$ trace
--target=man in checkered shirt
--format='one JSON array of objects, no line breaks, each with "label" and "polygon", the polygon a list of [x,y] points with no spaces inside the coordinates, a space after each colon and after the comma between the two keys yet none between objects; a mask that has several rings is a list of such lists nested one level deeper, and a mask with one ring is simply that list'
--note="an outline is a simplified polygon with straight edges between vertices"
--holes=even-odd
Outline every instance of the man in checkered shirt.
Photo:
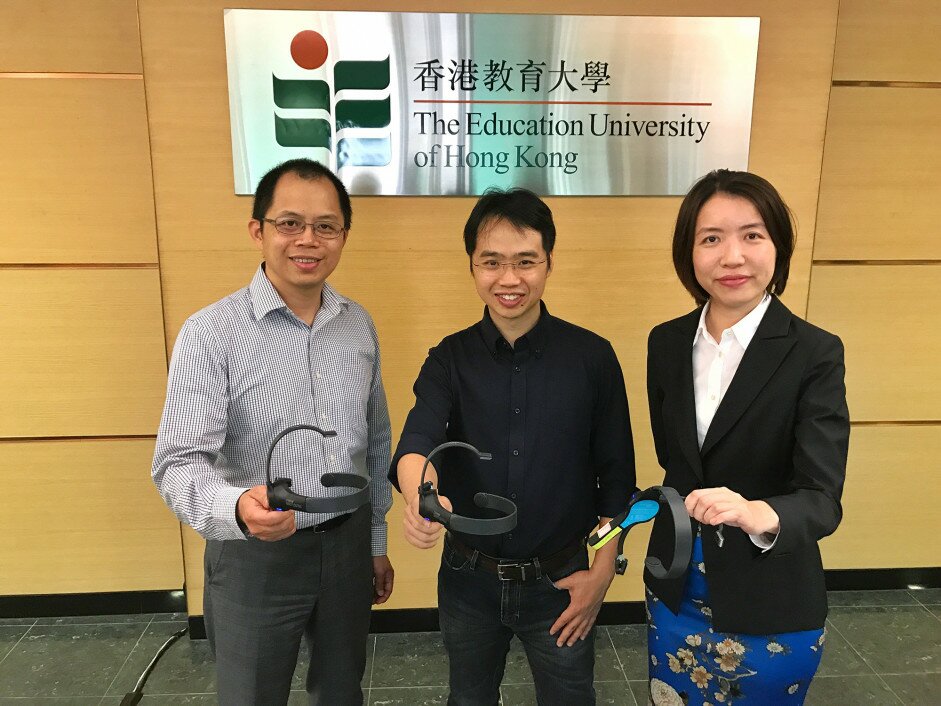
[{"label": "man in checkered shirt", "polygon": [[[386,555],[386,514],[392,502],[387,474],[391,435],[375,328],[365,309],[335,291],[326,281],[338,264],[351,225],[351,200],[341,181],[323,165],[303,158],[281,164],[260,179],[248,232],[265,259],[248,286],[191,316],[181,328],[170,365],[167,399],[159,431],[152,478],[174,514],[206,538],[204,611],[207,633],[216,658],[220,704],[286,704],[302,637],[307,641],[311,656],[305,684],[312,704],[360,704],[371,604],[386,602],[393,588],[393,569]],[[348,492],[320,484],[324,472],[356,473],[370,479],[370,501],[353,512],[325,514],[274,511],[268,505],[265,464],[270,443],[280,432],[299,423],[337,432],[328,438],[306,430],[283,437],[272,456],[272,475],[291,478],[294,493],[327,498]]]}]

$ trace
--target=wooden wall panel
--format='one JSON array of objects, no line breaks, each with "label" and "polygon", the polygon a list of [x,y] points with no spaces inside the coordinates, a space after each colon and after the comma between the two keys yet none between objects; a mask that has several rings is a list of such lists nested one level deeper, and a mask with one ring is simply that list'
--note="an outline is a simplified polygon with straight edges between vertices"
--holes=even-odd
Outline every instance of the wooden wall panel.
[{"label": "wooden wall panel", "polygon": [[843,500],[844,519],[837,532],[821,544],[825,566],[831,569],[902,567],[941,567],[941,546],[936,539],[941,533],[941,516],[937,509],[941,501],[941,485],[937,480],[937,460],[941,454],[941,425],[919,426],[853,426],[848,467]]},{"label": "wooden wall panel", "polygon": [[820,199],[814,258],[818,260],[941,260],[941,238],[937,237],[941,186],[937,166],[941,161],[941,89],[897,88],[834,87],[831,94],[830,110],[820,189]]},{"label": "wooden wall panel", "polygon": [[8,400],[0,412],[0,437],[152,435],[156,430],[165,394],[166,364],[157,269],[43,269],[0,269],[0,337],[5,365],[0,382],[0,399]]},{"label": "wooden wall panel", "polygon": [[191,615],[203,615],[204,578],[203,563],[205,542],[191,527],[181,524],[182,540],[185,574],[185,582],[187,605],[187,612]]},{"label": "wooden wall panel", "polygon": [[3,40],[0,44],[0,72],[61,72],[138,73],[142,71],[137,16],[137,2],[133,0],[5,0],[0,6],[0,24],[4,29]]},{"label": "wooden wall panel", "polygon": [[924,265],[850,266],[815,266],[809,304],[808,320],[842,337],[846,352],[848,403],[853,421],[941,420],[941,377],[938,373],[938,363],[941,358],[941,314],[934,303],[938,296],[941,279],[941,263]]},{"label": "wooden wall panel", "polygon": [[184,580],[179,524],[162,502],[149,477],[154,435],[165,390],[166,362],[158,270],[154,197],[136,0],[7,0],[0,7],[4,37],[0,50],[0,153],[5,167],[0,177],[6,220],[0,235],[0,338],[4,365],[0,393],[6,401],[0,419],[0,478],[9,486],[26,484],[32,496],[64,499],[67,510],[60,520],[37,523],[35,502],[6,506],[0,520],[0,594],[12,595],[165,590],[180,590]]},{"label": "wooden wall panel", "polygon": [[941,82],[941,43],[937,40],[941,34],[941,4],[934,0],[841,0],[833,73],[834,80]]},{"label": "wooden wall panel", "polygon": [[[154,446],[153,438],[126,440],[73,440],[30,442],[0,442],[0,478],[6,488],[17,488],[21,497],[5,504],[0,520],[0,594],[7,595],[162,590],[178,590],[182,585],[182,553],[179,524],[161,500],[148,474]],[[59,504],[55,510],[50,509],[49,501]]]},{"label": "wooden wall panel", "polygon": [[[140,16],[151,135],[168,342],[172,343],[182,322],[190,313],[247,283],[258,260],[244,233],[252,199],[233,195],[222,9],[226,3],[140,0]],[[396,436],[412,401],[411,385],[427,350],[444,335],[474,322],[483,309],[471,286],[461,240],[461,230],[475,198],[355,197],[352,237],[332,282],[345,294],[365,304],[376,321],[383,349],[384,375]],[[662,477],[653,464],[644,391],[646,337],[651,325],[691,310],[692,302],[672,276],[670,239],[679,199],[573,198],[549,199],[559,224],[557,268],[550,279],[546,300],[553,313],[594,329],[612,341],[625,370],[644,482],[653,483]],[[800,315],[805,313],[838,2],[713,2],[672,3],[669,14],[761,16],[761,26],[750,166],[779,186],[798,216],[800,236],[785,301]],[[400,533],[401,511],[397,504],[389,514],[392,555],[400,588],[388,607],[433,606],[437,553],[406,549]],[[473,3],[467,0],[450,4],[448,11],[612,14],[611,4],[525,1]],[[306,9],[440,12],[440,5],[424,0],[395,4],[387,2],[307,2]],[[642,595],[638,575],[633,573],[613,588],[615,598],[639,599]],[[617,6],[622,14],[664,14],[663,4],[646,0]],[[643,557],[642,536],[631,556],[637,568]],[[248,3],[245,7],[280,7],[273,1]],[[200,564],[186,560],[194,572]]]},{"label": "wooden wall panel", "polygon": [[157,259],[153,193],[143,80],[0,78],[0,149],[5,165],[0,174],[0,193],[4,194],[6,224],[0,231],[0,263],[155,263]]}]

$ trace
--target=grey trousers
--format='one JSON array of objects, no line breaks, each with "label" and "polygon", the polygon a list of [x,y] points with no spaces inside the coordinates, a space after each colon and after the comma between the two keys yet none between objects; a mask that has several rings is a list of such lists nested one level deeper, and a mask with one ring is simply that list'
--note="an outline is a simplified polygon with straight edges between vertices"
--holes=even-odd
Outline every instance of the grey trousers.
[{"label": "grey trousers", "polygon": [[307,529],[279,542],[263,542],[256,539],[206,542],[205,565],[204,621],[216,664],[219,702],[222,706],[283,706],[288,701],[302,637],[307,639],[311,661],[305,683],[311,705],[363,704],[362,684],[373,591],[373,574],[370,543],[371,508],[367,503],[341,526],[322,534]]}]

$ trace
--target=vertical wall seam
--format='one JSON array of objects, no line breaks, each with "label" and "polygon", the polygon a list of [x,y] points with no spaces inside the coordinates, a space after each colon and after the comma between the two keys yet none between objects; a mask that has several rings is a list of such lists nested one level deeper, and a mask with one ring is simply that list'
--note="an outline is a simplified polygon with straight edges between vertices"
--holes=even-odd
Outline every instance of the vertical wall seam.
[{"label": "vertical wall seam", "polygon": [[824,124],[823,143],[820,154],[820,166],[818,176],[818,182],[813,237],[811,249],[807,291],[804,314],[806,320],[810,321],[810,302],[815,262],[815,254],[820,224],[820,208],[823,180],[823,166],[825,162],[826,154],[827,137],[831,108],[833,84],[833,72],[835,64],[835,58],[839,37],[840,3],[838,0],[836,21],[834,25],[834,34],[833,51],[831,57],[830,79],[828,87],[827,113]]},{"label": "vertical wall seam", "polygon": [[[157,206],[156,183],[148,94],[148,88],[143,47],[143,34],[141,26],[141,17],[140,0],[135,0],[138,34],[145,107],[145,117],[147,129],[148,155],[151,173],[155,241],[158,277],[158,287],[161,309],[161,320],[160,325],[164,349],[166,370],[169,366],[170,350],[168,344],[166,323],[167,319],[160,242],[160,230]],[[186,591],[186,555],[182,523],[178,522],[179,552],[182,583],[180,589]]]}]

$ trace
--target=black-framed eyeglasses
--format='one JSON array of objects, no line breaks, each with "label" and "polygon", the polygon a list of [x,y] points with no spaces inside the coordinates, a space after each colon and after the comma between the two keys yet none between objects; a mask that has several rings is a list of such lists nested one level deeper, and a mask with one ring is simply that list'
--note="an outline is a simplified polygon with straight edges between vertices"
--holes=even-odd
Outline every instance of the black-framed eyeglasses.
[{"label": "black-framed eyeglasses", "polygon": [[495,273],[504,269],[508,268],[523,272],[528,272],[534,270],[540,265],[545,263],[547,259],[539,260],[522,259],[518,261],[502,262],[491,259],[480,262],[474,262],[473,266],[483,271],[490,273]]},{"label": "black-framed eyeglasses", "polygon": [[317,236],[324,239],[336,239],[345,233],[345,228],[330,221],[323,221],[307,222],[295,217],[286,216],[275,219],[265,218],[261,219],[265,222],[273,224],[277,231],[285,235],[293,236],[302,235],[309,225],[313,233]]}]

